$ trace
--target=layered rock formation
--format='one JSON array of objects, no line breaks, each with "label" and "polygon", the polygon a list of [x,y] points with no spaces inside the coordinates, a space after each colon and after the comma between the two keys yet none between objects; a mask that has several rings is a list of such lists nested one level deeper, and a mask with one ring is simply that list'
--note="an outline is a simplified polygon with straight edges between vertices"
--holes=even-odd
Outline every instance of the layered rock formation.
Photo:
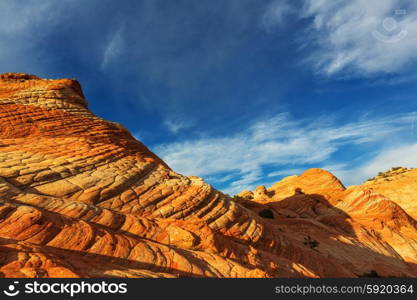
[{"label": "layered rock formation", "polygon": [[411,216],[415,219],[417,219],[417,199],[416,195],[417,189],[417,169],[409,169],[401,167],[395,167],[385,172],[381,172],[375,177],[370,179],[363,184],[364,186],[373,190],[374,191],[387,197],[398,204]]},{"label": "layered rock formation", "polygon": [[[259,187],[254,191],[245,191],[235,198],[244,205],[253,209],[262,215],[267,208],[274,217],[275,223],[285,224],[285,233],[291,228],[293,236],[298,236],[301,242],[302,236],[307,236],[304,241],[307,245],[318,250],[323,256],[332,255],[336,257],[341,265],[352,267],[358,271],[368,267],[381,276],[408,276],[415,277],[417,269],[417,221],[404,211],[400,205],[369,188],[367,184],[345,188],[341,182],[329,172],[319,169],[311,169],[298,176],[289,176],[269,188]],[[415,203],[415,196],[409,198],[409,202]],[[356,270],[357,276],[362,274]],[[302,224],[308,225],[303,228]],[[393,184],[392,188],[397,189]]]},{"label": "layered rock formation", "polygon": [[70,79],[48,80],[31,75],[9,73],[0,76],[0,275],[7,277],[244,277],[351,277],[363,275],[373,270],[383,276],[417,276],[417,223],[397,204],[365,187],[345,188],[331,173],[313,169],[300,176],[287,178],[269,189],[263,188],[234,199],[214,189],[198,177],[185,177],[175,172],[120,125],[103,120],[90,112],[78,82]]}]

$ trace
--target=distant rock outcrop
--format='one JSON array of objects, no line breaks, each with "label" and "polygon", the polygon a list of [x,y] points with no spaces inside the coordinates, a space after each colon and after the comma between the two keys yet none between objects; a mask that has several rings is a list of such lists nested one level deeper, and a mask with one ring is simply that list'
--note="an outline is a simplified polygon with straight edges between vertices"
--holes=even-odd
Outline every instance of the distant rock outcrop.
[{"label": "distant rock outcrop", "polygon": [[417,223],[397,204],[365,187],[345,188],[336,177],[323,170],[312,169],[299,176],[289,177],[269,188],[262,187],[253,192],[248,191],[246,196],[232,198],[214,189],[198,177],[185,177],[175,172],[120,125],[100,119],[89,111],[78,81],[68,79],[48,80],[25,74],[8,73],[0,76],[0,275],[6,277],[165,277],[193,276],[201,277],[355,277],[374,271],[383,276],[417,276]]},{"label": "distant rock outcrop", "polygon": [[[398,204],[402,203],[408,208],[415,207],[417,196],[410,191],[416,191],[417,173],[411,170],[406,173],[396,172],[402,174],[399,180],[400,186],[395,185],[396,179],[392,178],[391,186],[378,185],[374,186],[370,181],[361,186],[354,186],[346,188],[336,177],[329,172],[319,169],[311,169],[298,176],[290,176],[283,179],[261,193],[256,192],[265,188],[261,186],[253,192],[246,191],[234,197],[239,203],[259,213],[267,208],[275,216],[273,222],[280,225],[283,234],[288,232],[290,227],[294,238],[309,240],[308,245],[314,240],[314,248],[324,255],[335,256],[341,265],[353,267],[358,270],[366,265],[381,276],[416,276],[414,270],[417,265],[417,221]],[[356,271],[355,274],[367,274],[361,271]],[[392,201],[386,195],[394,196]],[[400,197],[407,194],[407,199]],[[382,191],[382,186],[387,188]],[[404,266],[397,269],[400,265]]]},{"label": "distant rock outcrop", "polygon": [[363,186],[371,189],[374,191],[387,197],[398,204],[409,214],[415,219],[417,219],[417,169],[411,169],[400,167],[394,167],[385,172],[381,172],[375,177],[370,179],[363,184]]}]

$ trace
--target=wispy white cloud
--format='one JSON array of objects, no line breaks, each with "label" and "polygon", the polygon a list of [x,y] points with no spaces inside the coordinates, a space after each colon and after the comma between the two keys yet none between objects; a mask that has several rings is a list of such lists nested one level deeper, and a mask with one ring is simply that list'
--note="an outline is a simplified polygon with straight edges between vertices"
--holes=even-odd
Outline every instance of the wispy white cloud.
[{"label": "wispy white cloud", "polygon": [[392,167],[400,166],[409,167],[417,167],[417,142],[412,144],[407,144],[389,148],[385,150],[380,153],[372,160],[360,168],[360,172],[362,177],[369,177],[373,176],[382,170],[386,170]]},{"label": "wispy white cloud", "polygon": [[350,77],[367,77],[382,73],[399,74],[408,73],[411,64],[417,61],[417,2],[413,0],[307,0],[303,0],[300,8],[300,3],[281,1],[272,1],[266,9],[261,21],[265,30],[270,31],[283,25],[292,23],[296,18],[304,20],[305,27],[295,31],[300,48],[309,50],[305,62],[313,67],[319,74],[327,76]]},{"label": "wispy white cloud", "polygon": [[306,170],[304,170],[300,168],[297,168],[293,169],[284,169],[276,171],[271,172],[267,174],[267,177],[274,177],[281,176],[286,175],[284,176],[292,175],[296,175],[301,173]]},{"label": "wispy white cloud", "polygon": [[315,48],[308,60],[316,69],[320,73],[327,75],[358,76],[363,77],[370,76],[380,73],[404,73],[410,64],[417,60],[417,3],[412,0],[370,0],[366,1],[358,0],[324,0],[318,1],[306,0],[302,13],[303,18],[312,18],[312,22],[308,29],[308,34],[304,34],[302,42],[310,48]]},{"label": "wispy white cloud", "polygon": [[[28,33],[28,31],[36,31],[41,24],[45,24],[51,22],[50,26],[55,25],[57,21],[57,17],[61,16],[63,5],[68,4],[69,0],[63,0],[61,4],[56,4],[56,1],[50,0],[46,0],[41,2],[34,0],[28,0],[20,4],[18,1],[0,1],[0,34],[13,34],[20,35]],[[42,29],[45,32],[52,28],[47,27]],[[42,35],[42,31],[37,33]]]},{"label": "wispy white cloud", "polygon": [[265,30],[270,31],[279,27],[284,27],[290,15],[296,13],[296,8],[285,0],[274,0],[267,6],[261,20],[261,25]]},{"label": "wispy white cloud", "polygon": [[49,0],[41,1],[29,0],[24,2],[10,1],[0,1],[0,40],[1,44],[0,51],[0,64],[2,68],[2,72],[16,72],[41,73],[43,70],[43,62],[35,58],[36,47],[42,46],[42,38],[56,26],[67,0],[60,2]]},{"label": "wispy white cloud", "polygon": [[227,189],[228,193],[235,193],[248,188],[252,188],[259,182],[269,176],[265,172],[265,167],[287,169],[289,164],[298,169],[302,168],[304,164],[325,164],[332,155],[344,146],[348,145],[360,147],[365,143],[381,143],[389,137],[397,136],[411,128],[414,118],[412,114],[395,115],[390,117],[370,119],[339,125],[332,119],[312,120],[294,120],[287,114],[280,114],[266,120],[254,122],[240,133],[236,134],[164,144],[156,147],[155,152],[167,162],[173,169],[187,175],[195,175],[214,178],[212,182],[216,183],[216,178],[224,178],[225,174],[234,176],[227,177],[231,180]]},{"label": "wispy white cloud", "polygon": [[413,168],[417,168],[417,143],[413,143],[409,144],[401,144],[393,146],[380,150],[374,158],[358,166],[353,168],[347,164],[336,165],[332,166],[325,166],[324,168],[328,170],[343,181],[347,185],[354,185],[359,184],[381,172],[385,171],[393,167],[399,166]]},{"label": "wispy white cloud", "polygon": [[169,119],[165,119],[163,123],[164,127],[170,131],[171,133],[176,134],[182,130],[185,129],[189,128],[193,126],[193,122],[189,120],[187,120],[180,118],[167,118]]},{"label": "wispy white cloud", "polygon": [[112,33],[103,53],[103,56],[101,65],[101,69],[106,69],[112,62],[116,61],[118,56],[122,55],[124,47],[124,40],[123,36],[124,28],[124,23],[121,23],[117,29]]}]

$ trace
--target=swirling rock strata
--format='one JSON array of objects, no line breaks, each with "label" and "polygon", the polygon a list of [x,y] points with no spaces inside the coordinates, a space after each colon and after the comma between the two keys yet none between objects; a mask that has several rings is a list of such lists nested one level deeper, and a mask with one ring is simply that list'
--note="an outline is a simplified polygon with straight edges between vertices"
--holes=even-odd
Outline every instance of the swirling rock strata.
[{"label": "swirling rock strata", "polygon": [[417,269],[417,221],[395,202],[365,185],[345,188],[343,184],[331,173],[320,169],[311,169],[298,176],[289,176],[268,188],[260,187],[253,191],[242,192],[237,199],[242,204],[258,212],[268,209],[275,218],[273,222],[285,227],[282,231],[286,232],[290,229],[294,236],[299,236],[300,242],[304,235],[304,243],[318,251],[323,255],[335,256],[341,265],[353,269],[355,274],[360,276],[372,273],[382,276],[400,276],[415,277]]},{"label": "swirling rock strata", "polygon": [[[251,200],[233,199],[215,189],[198,177],[187,177],[175,172],[119,124],[105,121],[90,112],[79,83],[70,79],[48,80],[25,74],[8,73],[0,76],[0,275],[7,277],[297,277],[355,277],[374,269],[383,275],[416,276],[416,228],[415,221],[397,205],[382,196],[376,196],[367,190],[346,190],[340,182],[329,175],[316,190],[314,182],[303,192],[288,189],[285,199],[259,192],[265,198]],[[273,210],[273,220],[258,212],[267,209]],[[360,214],[352,207],[359,207],[367,213]],[[319,246],[311,247],[313,238],[319,242]],[[313,178],[304,178],[305,185]],[[321,193],[321,198],[314,193]]]},{"label": "swirling rock strata", "polygon": [[387,197],[398,204],[409,214],[415,219],[417,219],[417,199],[416,195],[417,187],[417,169],[409,169],[401,167],[395,167],[385,172],[381,172],[376,176],[370,179],[363,184],[364,186],[373,190],[374,191]]}]

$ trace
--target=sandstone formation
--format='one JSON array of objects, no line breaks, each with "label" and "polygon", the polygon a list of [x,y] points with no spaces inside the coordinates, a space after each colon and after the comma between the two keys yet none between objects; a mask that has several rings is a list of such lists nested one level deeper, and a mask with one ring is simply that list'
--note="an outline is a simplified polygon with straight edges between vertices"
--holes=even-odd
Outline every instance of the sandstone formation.
[{"label": "sandstone formation", "polygon": [[[234,197],[244,205],[261,214],[266,209],[273,213],[275,223],[283,223],[286,219],[285,233],[289,230],[288,226],[291,222],[293,236],[306,237],[304,242],[325,255],[335,255],[341,265],[353,267],[357,270],[362,270],[366,265],[381,276],[406,276],[415,277],[417,269],[417,221],[403,210],[401,206],[364,185],[345,188],[341,182],[329,172],[319,169],[311,169],[298,176],[294,175],[285,178],[272,186],[261,195],[255,191],[246,191]],[[355,271],[357,275],[370,274]],[[408,201],[414,202],[411,196]],[[392,188],[397,189],[393,184]]]},{"label": "sandstone formation", "polygon": [[325,170],[312,169],[301,175],[287,178],[268,189],[264,186],[233,199],[196,177],[187,177],[175,172],[120,125],[103,120],[90,112],[78,81],[68,79],[46,80],[32,75],[8,73],[0,76],[0,275],[5,277],[276,277],[356,277],[375,271],[382,276],[417,276],[417,222],[401,206],[387,198],[392,196],[364,186],[345,188],[339,180]]},{"label": "sandstone formation", "polygon": [[387,197],[398,204],[411,216],[415,219],[417,219],[417,199],[416,195],[417,189],[417,169],[409,169],[401,167],[395,167],[385,172],[381,172],[375,177],[370,179],[363,184],[364,186],[373,190],[374,191]]}]

